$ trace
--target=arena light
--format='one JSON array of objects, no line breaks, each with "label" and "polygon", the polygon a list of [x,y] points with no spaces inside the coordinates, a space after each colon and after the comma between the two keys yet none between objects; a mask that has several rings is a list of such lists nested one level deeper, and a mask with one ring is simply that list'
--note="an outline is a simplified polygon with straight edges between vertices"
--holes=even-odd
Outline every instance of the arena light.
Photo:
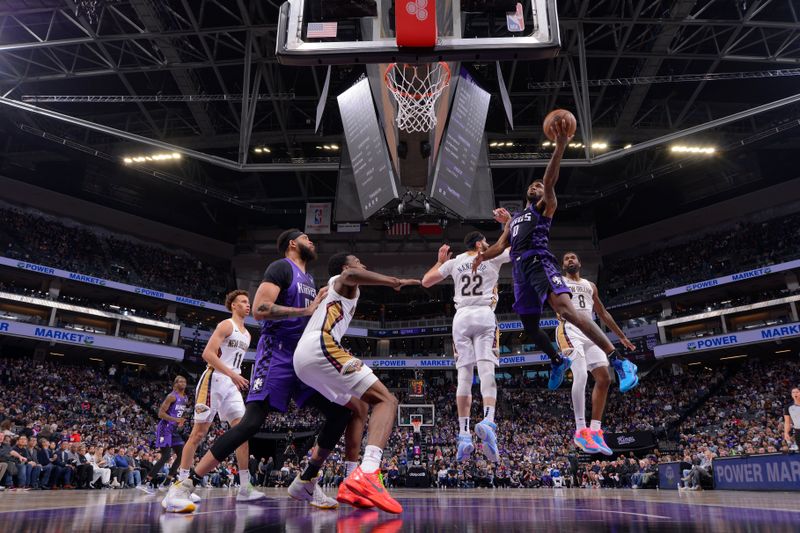
[{"label": "arena light", "polygon": [[787,349],[783,350],[779,350],[774,352],[777,354],[784,353],[788,353],[792,351],[793,350]]},{"label": "arena light", "polygon": [[542,146],[545,147],[549,147],[551,145],[550,141],[546,141],[542,143]]},{"label": "arena light", "polygon": [[146,364],[128,361],[122,361],[122,364],[126,364],[136,366],[146,366]]},{"label": "arena light", "polygon": [[592,144],[592,149],[604,150],[608,148],[608,144],[604,142],[596,142]]},{"label": "arena light", "polygon": [[89,358],[90,361],[93,361],[104,362],[103,359],[97,358]]},{"label": "arena light", "polygon": [[268,147],[262,146],[258,146],[253,149],[253,152],[258,154],[267,153],[267,154],[271,153],[271,149]]},{"label": "arena light", "polygon": [[688,363],[688,367],[689,366],[701,365],[703,363],[701,362],[694,362],[692,363]]},{"label": "arena light", "polygon": [[490,147],[496,147],[498,146],[498,142],[494,141],[489,144]]},{"label": "arena light", "polygon": [[710,155],[714,154],[716,152],[716,148],[712,146],[697,146],[677,145],[673,145],[670,149],[671,153]]},{"label": "arena light", "polygon": [[626,144],[623,148],[624,149],[628,149],[632,147],[632,144],[628,143],[630,144]]},{"label": "arena light", "polygon": [[63,353],[55,352],[50,352],[49,351],[50,355],[61,357],[65,356],[64,355]]},{"label": "arena light", "polygon": [[181,154],[176,152],[171,153],[156,153],[145,155],[127,156],[123,157],[123,162],[127,165],[138,163],[176,161],[182,158]]},{"label": "arena light", "polygon": [[726,360],[730,360],[734,359],[745,358],[749,356],[746,354],[742,354],[740,355],[732,356],[721,358],[720,357],[720,361]]}]

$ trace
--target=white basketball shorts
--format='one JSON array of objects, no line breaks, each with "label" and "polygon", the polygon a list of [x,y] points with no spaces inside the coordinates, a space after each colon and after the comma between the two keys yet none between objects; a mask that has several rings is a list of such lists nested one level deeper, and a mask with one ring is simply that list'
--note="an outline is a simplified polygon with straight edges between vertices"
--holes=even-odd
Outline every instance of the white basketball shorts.
[{"label": "white basketball shorts", "polygon": [[489,306],[469,306],[458,309],[453,320],[452,330],[456,367],[458,368],[468,365],[475,365],[477,360],[484,360],[499,365],[499,330],[494,312]]}]

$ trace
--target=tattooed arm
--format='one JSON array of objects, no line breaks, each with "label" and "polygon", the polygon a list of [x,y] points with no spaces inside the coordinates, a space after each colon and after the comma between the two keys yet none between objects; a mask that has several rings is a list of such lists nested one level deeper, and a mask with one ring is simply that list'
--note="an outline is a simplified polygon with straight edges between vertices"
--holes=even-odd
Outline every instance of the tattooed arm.
[{"label": "tattooed arm", "polygon": [[320,290],[315,299],[308,307],[299,308],[284,306],[274,303],[280,292],[280,287],[270,282],[262,282],[259,287],[254,298],[253,309],[253,315],[255,319],[259,321],[268,320],[276,321],[294,318],[298,317],[311,316],[327,293],[327,287]]}]

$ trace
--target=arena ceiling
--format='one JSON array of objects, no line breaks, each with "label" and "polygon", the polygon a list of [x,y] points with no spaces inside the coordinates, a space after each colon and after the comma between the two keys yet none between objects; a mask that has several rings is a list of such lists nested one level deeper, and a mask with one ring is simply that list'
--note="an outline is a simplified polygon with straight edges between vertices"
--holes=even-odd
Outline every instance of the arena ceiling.
[{"label": "arena ceiling", "polygon": [[[274,55],[278,0],[98,0],[96,16],[91,18],[72,0],[7,0],[0,4],[0,96],[51,110],[258,168],[244,172],[189,158],[151,171],[125,169],[119,157],[153,150],[79,125],[3,105],[0,110],[5,138],[0,173],[215,235],[220,221],[276,224],[287,213],[297,213],[304,202],[333,200],[338,156],[319,147],[343,143],[341,122],[334,98],[363,74],[361,66],[333,67],[326,113],[319,133],[314,132],[316,108],[326,71],[324,67],[292,67],[278,64]],[[578,141],[607,143],[610,150],[645,142],[739,113],[744,117],[681,139],[682,144],[717,146],[714,158],[675,158],[665,142],[608,162],[565,169],[559,191],[568,216],[597,219],[602,235],[644,223],[718,199],[797,177],[794,161],[800,138],[800,105],[796,103],[770,108],[770,104],[800,94],[800,9],[793,0],[568,0],[559,2],[563,48],[556,60],[502,63],[514,113],[514,130],[507,125],[499,98],[493,98],[487,130],[490,141],[513,142],[513,147],[493,149],[491,156],[497,198],[515,200],[547,153],[542,147],[541,118],[556,106],[574,109],[592,136]],[[495,64],[472,64],[470,68],[483,87],[498,95]],[[205,209],[188,224],[186,199],[200,199]],[[569,155],[579,160],[603,155],[580,148]],[[768,109],[756,115],[748,111],[759,105]],[[267,146],[271,153],[252,151]]]}]

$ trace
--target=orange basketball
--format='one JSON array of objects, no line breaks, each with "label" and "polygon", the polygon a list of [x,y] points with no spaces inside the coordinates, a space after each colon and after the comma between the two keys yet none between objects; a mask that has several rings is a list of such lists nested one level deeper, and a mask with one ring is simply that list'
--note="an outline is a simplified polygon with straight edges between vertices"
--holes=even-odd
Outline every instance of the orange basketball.
[{"label": "orange basketball", "polygon": [[575,116],[570,111],[563,109],[557,109],[550,112],[545,118],[543,124],[543,130],[548,139],[551,141],[555,141],[555,134],[553,130],[553,125],[556,120],[567,120],[569,135],[572,136],[576,133],[577,123]]}]

